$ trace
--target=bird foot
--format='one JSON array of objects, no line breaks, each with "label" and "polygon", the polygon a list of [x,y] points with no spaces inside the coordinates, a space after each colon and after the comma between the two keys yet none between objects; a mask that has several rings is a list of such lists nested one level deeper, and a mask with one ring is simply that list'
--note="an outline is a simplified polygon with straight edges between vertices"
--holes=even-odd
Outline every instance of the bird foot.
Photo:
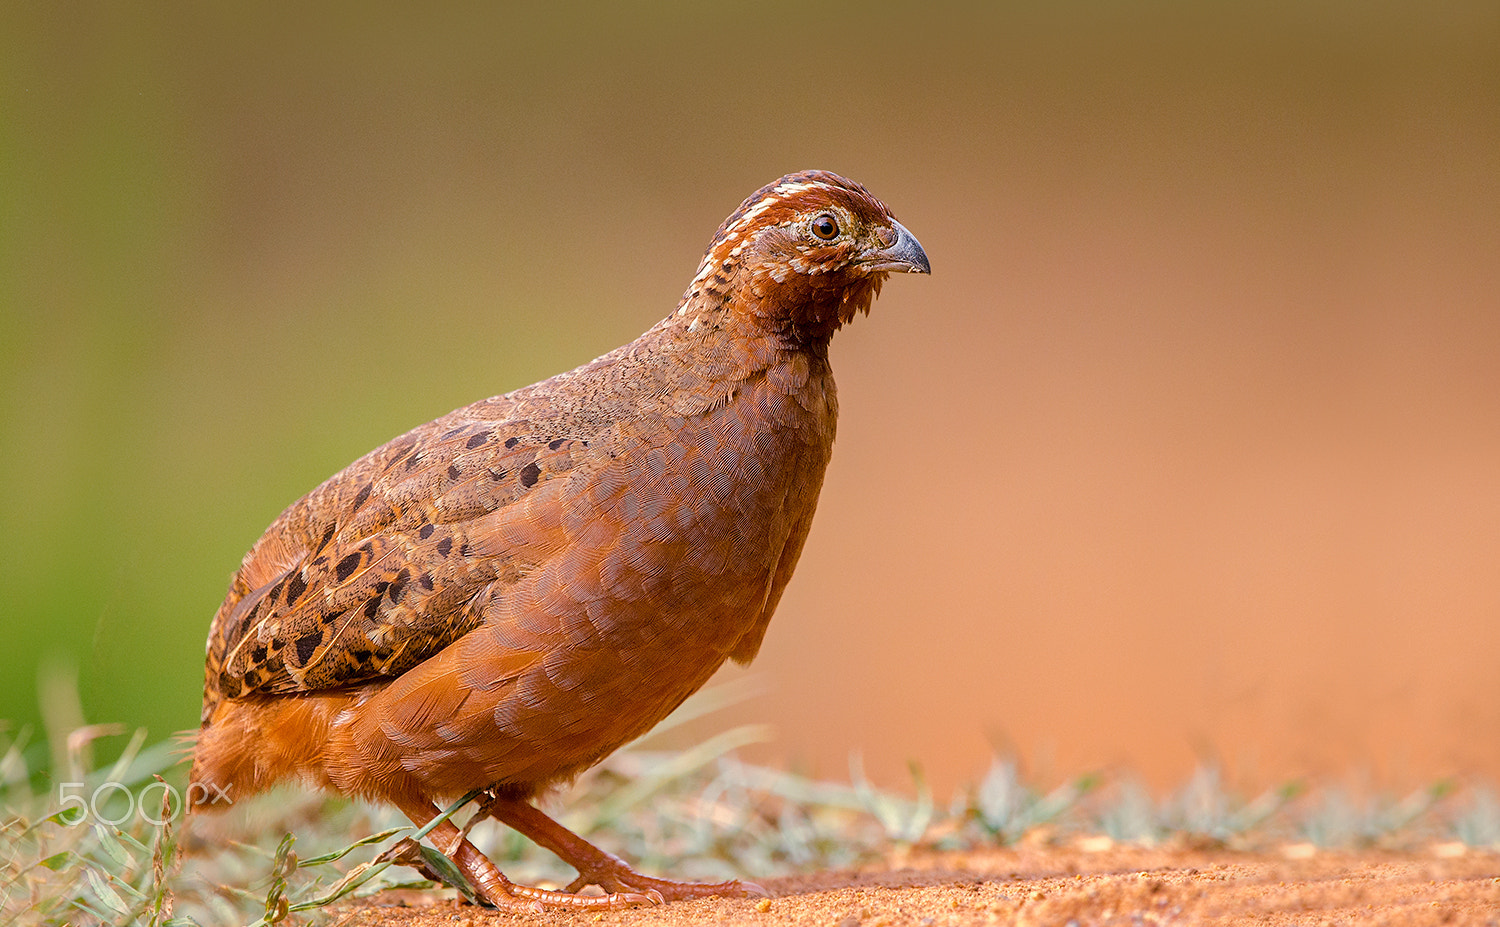
[{"label": "bird foot", "polygon": [[644,896],[657,903],[717,896],[730,897],[769,897],[769,892],[754,883],[735,880],[716,883],[680,882],[648,876],[634,869],[621,859],[596,847],[578,835],[559,824],[524,800],[493,792],[477,814],[493,817],[555,854],[578,871],[579,876],[563,890],[570,894],[588,886],[597,886],[611,895]]},{"label": "bird foot", "polygon": [[[457,888],[464,897],[485,907],[528,913],[544,913],[548,910],[614,910],[662,903],[662,897],[652,892],[636,893],[621,889],[602,895],[579,895],[571,888],[566,891],[553,891],[513,883],[492,866],[475,865],[471,862],[462,873],[450,868],[445,872],[434,866],[421,845],[410,838],[405,838],[383,854],[382,859],[415,869],[428,879]],[[448,863],[439,858],[437,862]]]},{"label": "bird foot", "polygon": [[575,892],[586,886],[595,885],[612,894],[634,892],[643,893],[659,903],[716,896],[740,898],[769,897],[769,892],[756,883],[738,880],[713,883],[703,883],[667,880],[649,876],[639,872],[620,860],[615,859],[610,863],[589,867],[567,886],[565,892]]},{"label": "bird foot", "polygon": [[[447,819],[432,827],[432,842],[443,850],[430,849],[408,837],[399,841],[383,854],[382,859],[416,868],[428,877],[455,887],[468,899],[487,907],[529,914],[539,914],[551,910],[613,910],[662,903],[662,895],[624,890],[610,891],[602,895],[581,895],[571,891],[554,891],[513,883],[466,838],[465,833]],[[437,815],[437,809],[425,799],[398,797],[396,803],[418,826],[425,825]]]},{"label": "bird foot", "polygon": [[584,911],[615,910],[663,903],[661,896],[620,891],[599,895],[581,895],[572,890],[556,891],[511,883],[498,886],[483,886],[477,892],[480,902],[488,907],[530,913],[544,913],[550,910]]}]

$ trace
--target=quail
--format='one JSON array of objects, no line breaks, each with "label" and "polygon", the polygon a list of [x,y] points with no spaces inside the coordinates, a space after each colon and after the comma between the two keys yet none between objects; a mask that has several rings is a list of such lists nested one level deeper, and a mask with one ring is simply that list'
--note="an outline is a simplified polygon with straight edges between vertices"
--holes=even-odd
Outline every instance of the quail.
[{"label": "quail", "polygon": [[[482,901],[499,908],[594,908],[755,891],[749,883],[686,884],[644,875],[563,828],[530,803],[652,728],[728,661],[753,659],[805,543],[834,440],[837,404],[828,346],[835,331],[869,308],[889,273],[931,273],[922,246],[863,185],[825,171],[786,175],[752,194],[721,224],[677,308],[642,336],[572,371],[462,408],[408,432],[356,461],[286,509],[247,553],[209,630],[201,726],[195,739],[189,794],[195,811],[219,809],[286,779],[393,805],[421,826],[439,816],[436,803],[486,789],[485,812],[559,855],[580,873],[564,891],[513,884],[448,821],[431,831],[433,845],[452,858]],[[591,884],[606,894],[577,894]]]}]

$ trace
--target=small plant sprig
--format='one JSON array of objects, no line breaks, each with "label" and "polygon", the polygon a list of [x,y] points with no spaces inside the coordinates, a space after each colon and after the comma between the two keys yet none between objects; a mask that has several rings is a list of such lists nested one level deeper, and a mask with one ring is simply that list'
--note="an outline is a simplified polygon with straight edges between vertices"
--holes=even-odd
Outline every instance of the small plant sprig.
[{"label": "small plant sprig", "polygon": [[[141,750],[146,732],[138,731],[114,765],[85,778],[114,786],[105,802],[87,803],[58,802],[59,807],[38,802],[32,792],[24,761],[25,733],[9,746],[0,767],[7,772],[0,800],[0,919],[13,924],[92,923],[184,927],[194,922],[188,917],[174,917],[174,896],[169,884],[180,866],[181,854],[173,825],[180,808],[172,804],[173,791],[160,773],[169,763],[166,749]],[[159,786],[160,800],[157,808],[138,807],[132,797],[148,795],[153,784]],[[118,813],[123,795],[132,795],[127,814]],[[80,738],[68,738],[75,747]]]},{"label": "small plant sprig", "polygon": [[[427,866],[437,869],[454,880],[451,884],[463,886],[461,876],[442,855],[420,843],[430,832],[480,795],[482,791],[476,790],[462,797],[421,828],[409,827],[392,828],[364,837],[339,850],[300,861],[292,847],[297,837],[287,833],[279,843],[273,859],[273,867],[263,915],[249,927],[267,927],[285,920],[290,913],[324,908],[349,896],[394,865],[409,858],[407,854],[415,849]],[[289,896],[289,880],[298,870],[316,868],[342,859],[359,848],[381,843],[399,834],[403,835],[396,843],[373,859],[356,865],[320,894],[317,878],[295,902]]]}]

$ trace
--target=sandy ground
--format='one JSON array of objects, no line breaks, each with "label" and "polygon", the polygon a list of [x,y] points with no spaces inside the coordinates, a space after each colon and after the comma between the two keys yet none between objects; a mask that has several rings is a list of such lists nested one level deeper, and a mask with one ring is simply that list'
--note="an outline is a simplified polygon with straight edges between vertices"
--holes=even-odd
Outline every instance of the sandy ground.
[{"label": "sandy ground", "polygon": [[1120,849],[1086,841],[1074,848],[1033,848],[911,856],[865,870],[808,874],[764,882],[771,898],[758,900],[713,899],[622,911],[517,916],[419,896],[379,897],[338,910],[335,923],[397,927],[477,927],[518,923],[625,925],[753,924],[758,925],[814,924],[832,927],[931,926],[976,924],[1057,925],[1336,925],[1353,924],[1424,925],[1453,924],[1500,925],[1500,857],[1441,846],[1420,854],[1313,852],[1310,846],[1292,846],[1267,855],[1184,849]]}]

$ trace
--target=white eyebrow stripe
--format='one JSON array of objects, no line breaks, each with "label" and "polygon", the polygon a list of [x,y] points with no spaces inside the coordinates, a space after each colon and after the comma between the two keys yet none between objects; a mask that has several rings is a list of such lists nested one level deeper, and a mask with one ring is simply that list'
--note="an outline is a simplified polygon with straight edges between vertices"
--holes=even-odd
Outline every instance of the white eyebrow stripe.
[{"label": "white eyebrow stripe", "polygon": [[808,182],[789,182],[781,184],[774,188],[773,193],[778,193],[784,196],[807,191],[825,185],[821,184]]},{"label": "white eyebrow stripe", "polygon": [[[723,241],[727,242],[740,238],[742,230],[752,223],[773,206],[784,201],[790,196],[821,188],[832,188],[829,184],[819,181],[789,181],[777,185],[766,196],[745,210],[733,226],[725,230]],[[699,285],[711,275],[718,266],[716,261],[705,260],[703,265],[690,283],[690,288]],[[744,249],[746,242],[740,241],[729,253],[731,258],[737,257]],[[678,314],[683,314],[685,307]]]},{"label": "white eyebrow stripe", "polygon": [[827,186],[818,182],[788,182],[776,186],[769,194],[747,209],[733,227],[736,231],[756,219],[769,208],[791,196]]},{"label": "white eyebrow stripe", "polygon": [[737,229],[753,221],[773,205],[781,200],[781,197],[775,195],[773,190],[773,195],[768,195],[748,209],[733,228]]}]

